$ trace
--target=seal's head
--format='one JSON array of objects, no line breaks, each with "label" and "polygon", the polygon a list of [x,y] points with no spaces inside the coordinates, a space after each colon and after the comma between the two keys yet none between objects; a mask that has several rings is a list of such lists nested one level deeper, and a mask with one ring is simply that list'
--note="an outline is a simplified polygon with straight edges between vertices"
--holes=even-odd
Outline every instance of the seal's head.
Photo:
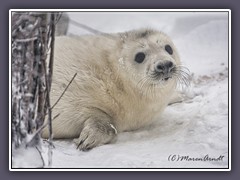
[{"label": "seal's head", "polygon": [[147,29],[143,29],[136,31],[130,31],[125,33],[121,33],[120,36],[123,43],[122,46],[122,53],[121,51],[120,56],[122,55],[119,60],[123,68],[129,72],[129,76],[133,75],[135,80],[133,82],[139,87],[144,88],[144,87],[148,88],[152,87],[152,89],[164,88],[166,86],[175,86],[178,82],[183,83],[187,83],[188,74],[181,65],[179,55],[175,46],[169,37],[165,34],[161,32],[153,30]]}]

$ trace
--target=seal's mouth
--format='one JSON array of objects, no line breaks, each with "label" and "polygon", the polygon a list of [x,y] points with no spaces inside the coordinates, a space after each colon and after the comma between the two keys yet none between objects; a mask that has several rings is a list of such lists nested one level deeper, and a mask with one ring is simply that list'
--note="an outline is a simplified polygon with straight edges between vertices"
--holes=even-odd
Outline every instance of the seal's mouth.
[{"label": "seal's mouth", "polygon": [[183,87],[181,88],[188,87],[190,84],[191,79],[190,72],[185,66],[179,65],[174,67],[168,71],[156,71],[154,70],[152,71],[148,69],[148,70],[144,77],[143,77],[139,80],[137,84],[139,87],[144,89],[145,87],[147,90],[148,91],[152,91],[157,87],[169,84],[171,82],[175,82],[178,87]]},{"label": "seal's mouth", "polygon": [[151,73],[150,72],[150,76],[153,81],[158,82],[164,82],[168,81],[173,78],[174,73],[173,72],[161,73],[163,72],[159,73],[161,72],[155,72],[155,71]]},{"label": "seal's mouth", "polygon": [[171,78],[173,77],[166,77],[162,79],[162,80],[166,81],[170,79]]}]

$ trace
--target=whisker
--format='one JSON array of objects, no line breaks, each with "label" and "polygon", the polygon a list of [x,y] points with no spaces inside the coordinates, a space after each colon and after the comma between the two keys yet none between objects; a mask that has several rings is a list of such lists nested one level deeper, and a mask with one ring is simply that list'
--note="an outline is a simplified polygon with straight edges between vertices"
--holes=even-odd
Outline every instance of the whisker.
[{"label": "whisker", "polygon": [[191,78],[189,69],[182,65],[178,65],[177,67],[176,65],[173,73],[173,76],[175,76],[177,80],[177,86],[182,89],[184,89],[184,88],[189,86],[191,81]]},{"label": "whisker", "polygon": [[[155,98],[159,93],[156,93],[156,91],[160,91],[162,86],[161,85],[166,82],[161,80],[163,77],[157,73],[155,72],[150,72],[149,74],[142,77],[137,83],[138,88],[140,88],[143,95],[143,96]],[[177,65],[179,66],[175,66],[171,73],[172,78],[176,80],[176,88],[183,90],[189,86],[190,86],[191,82],[191,77],[189,69],[182,65]]]}]

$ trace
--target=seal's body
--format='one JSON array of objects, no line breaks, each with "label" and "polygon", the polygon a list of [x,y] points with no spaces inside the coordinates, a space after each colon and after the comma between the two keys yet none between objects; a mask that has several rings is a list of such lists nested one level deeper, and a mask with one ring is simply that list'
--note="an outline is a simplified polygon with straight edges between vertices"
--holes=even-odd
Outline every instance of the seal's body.
[{"label": "seal's body", "polygon": [[[54,107],[53,112],[55,115],[60,113],[59,117],[53,121],[53,138],[74,138],[80,150],[87,150],[99,145],[111,142],[116,136],[118,132],[135,130],[150,123],[152,119],[166,107],[170,100],[172,94],[176,88],[176,85],[181,76],[179,56],[174,45],[168,36],[161,32],[147,29],[143,29],[122,33],[75,37],[60,37],[56,38],[55,47],[55,56],[51,98],[52,105],[58,99],[75,73],[77,73],[77,75],[58,104]],[[48,137],[47,129],[43,131],[43,137]]]}]

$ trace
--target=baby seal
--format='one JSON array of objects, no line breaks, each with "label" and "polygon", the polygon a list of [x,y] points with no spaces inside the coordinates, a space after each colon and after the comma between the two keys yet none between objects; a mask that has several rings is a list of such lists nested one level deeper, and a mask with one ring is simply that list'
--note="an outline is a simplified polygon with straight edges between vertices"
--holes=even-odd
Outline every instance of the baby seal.
[{"label": "baby seal", "polygon": [[[163,111],[169,102],[173,93],[176,89],[177,84],[186,81],[186,77],[182,68],[177,50],[170,38],[165,34],[156,30],[146,29],[140,29],[122,33],[95,35],[90,35],[75,37],[57,37],[55,43],[55,61],[51,94],[51,102],[54,103],[60,96],[75,73],[77,73],[77,75],[59,102],[53,109],[54,114],[61,114],[53,122],[53,138],[57,139],[62,138],[66,138],[73,139],[79,149],[85,151],[100,145],[112,142],[119,132],[135,130],[150,123],[155,116]],[[43,132],[42,137],[47,138],[48,136],[47,127]]]}]

